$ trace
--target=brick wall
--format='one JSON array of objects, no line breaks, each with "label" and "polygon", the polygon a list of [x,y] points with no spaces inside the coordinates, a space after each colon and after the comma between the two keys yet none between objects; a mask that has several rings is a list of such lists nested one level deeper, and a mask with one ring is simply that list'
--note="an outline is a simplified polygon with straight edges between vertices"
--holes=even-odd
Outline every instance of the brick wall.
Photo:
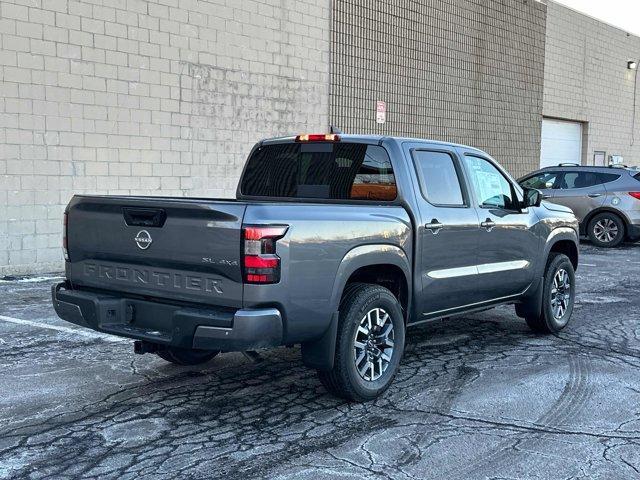
[{"label": "brick wall", "polygon": [[[636,71],[627,70],[627,60],[640,60],[640,38],[555,3],[548,1],[547,32],[543,112],[544,116],[576,121],[585,122],[586,130],[583,152],[583,164],[593,164],[593,151],[604,151],[608,154],[623,155],[626,163],[639,165],[640,158],[640,100],[634,113],[634,89],[640,94],[636,87]],[[634,114],[636,118],[634,136],[632,130]]]},{"label": "brick wall", "polygon": [[[335,0],[332,37],[331,122],[349,132],[382,133],[453,141],[482,148],[494,156],[515,175],[523,174],[538,166],[540,149],[546,6],[533,0],[512,1],[482,0],[410,0],[362,2],[358,0]],[[377,125],[375,113],[376,99],[387,102],[387,123]]]},{"label": "brick wall", "polygon": [[1,0],[0,13],[0,274],[61,270],[61,214],[72,193],[87,193],[216,196],[233,196],[240,168],[252,144],[263,137],[310,130],[325,130],[328,122],[329,0],[88,0]]}]

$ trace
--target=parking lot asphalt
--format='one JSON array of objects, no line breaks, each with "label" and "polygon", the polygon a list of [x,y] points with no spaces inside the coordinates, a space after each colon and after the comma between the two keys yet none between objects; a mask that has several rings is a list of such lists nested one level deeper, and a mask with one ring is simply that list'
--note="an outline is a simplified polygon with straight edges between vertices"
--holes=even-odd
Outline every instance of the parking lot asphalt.
[{"label": "parking lot asphalt", "polygon": [[640,243],[608,251],[583,244],[578,278],[578,296],[572,324],[558,336],[535,336],[508,306],[410,329],[405,356],[394,384],[382,398],[370,404],[349,404],[327,395],[313,372],[302,367],[298,348],[260,352],[259,360],[239,354],[222,354],[202,368],[175,367],[152,355],[134,356],[131,342],[77,328],[56,318],[49,301],[51,279],[1,282],[0,290],[0,478],[223,478],[228,479],[291,478],[582,478],[627,479],[640,477]]}]

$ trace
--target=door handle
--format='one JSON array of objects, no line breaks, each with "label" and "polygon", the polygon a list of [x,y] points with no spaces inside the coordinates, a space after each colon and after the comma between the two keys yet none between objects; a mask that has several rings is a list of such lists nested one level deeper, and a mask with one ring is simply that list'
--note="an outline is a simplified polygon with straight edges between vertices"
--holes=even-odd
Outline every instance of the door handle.
[{"label": "door handle", "polygon": [[490,232],[496,225],[491,219],[488,218],[485,221],[481,222],[480,226],[484,228],[488,231],[486,232]]},{"label": "door handle", "polygon": [[542,197],[542,199],[547,199],[552,198],[551,195],[545,194],[543,194]]},{"label": "door handle", "polygon": [[425,224],[425,228],[426,230],[430,230],[433,235],[434,235],[438,234],[440,230],[444,228],[444,224],[440,223],[437,219],[434,218],[430,223]]},{"label": "door handle", "polygon": [[588,197],[592,198],[596,198],[601,196],[604,194],[600,193],[590,193],[592,194],[588,194]]}]

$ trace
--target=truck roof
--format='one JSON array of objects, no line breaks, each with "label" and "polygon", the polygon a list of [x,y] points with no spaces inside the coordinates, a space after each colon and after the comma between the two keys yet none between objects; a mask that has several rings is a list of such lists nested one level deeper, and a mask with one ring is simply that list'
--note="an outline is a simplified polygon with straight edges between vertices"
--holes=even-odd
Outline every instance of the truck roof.
[{"label": "truck roof", "polygon": [[[380,144],[386,140],[390,140],[400,142],[422,142],[439,145],[458,147],[476,151],[487,154],[478,148],[467,145],[438,140],[419,138],[384,135],[362,134],[345,134],[341,133],[339,134],[341,141],[346,141],[360,143]],[[291,136],[287,136],[268,138],[261,140],[260,144],[270,144],[294,142],[297,136],[293,135]]]}]

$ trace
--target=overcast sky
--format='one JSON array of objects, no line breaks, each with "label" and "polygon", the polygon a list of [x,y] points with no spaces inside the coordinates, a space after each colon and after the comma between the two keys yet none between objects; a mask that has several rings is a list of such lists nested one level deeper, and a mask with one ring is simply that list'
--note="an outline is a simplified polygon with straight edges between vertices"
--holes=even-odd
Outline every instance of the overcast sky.
[{"label": "overcast sky", "polygon": [[640,35],[640,1],[636,0],[553,0],[555,1],[599,19],[636,35]]}]

